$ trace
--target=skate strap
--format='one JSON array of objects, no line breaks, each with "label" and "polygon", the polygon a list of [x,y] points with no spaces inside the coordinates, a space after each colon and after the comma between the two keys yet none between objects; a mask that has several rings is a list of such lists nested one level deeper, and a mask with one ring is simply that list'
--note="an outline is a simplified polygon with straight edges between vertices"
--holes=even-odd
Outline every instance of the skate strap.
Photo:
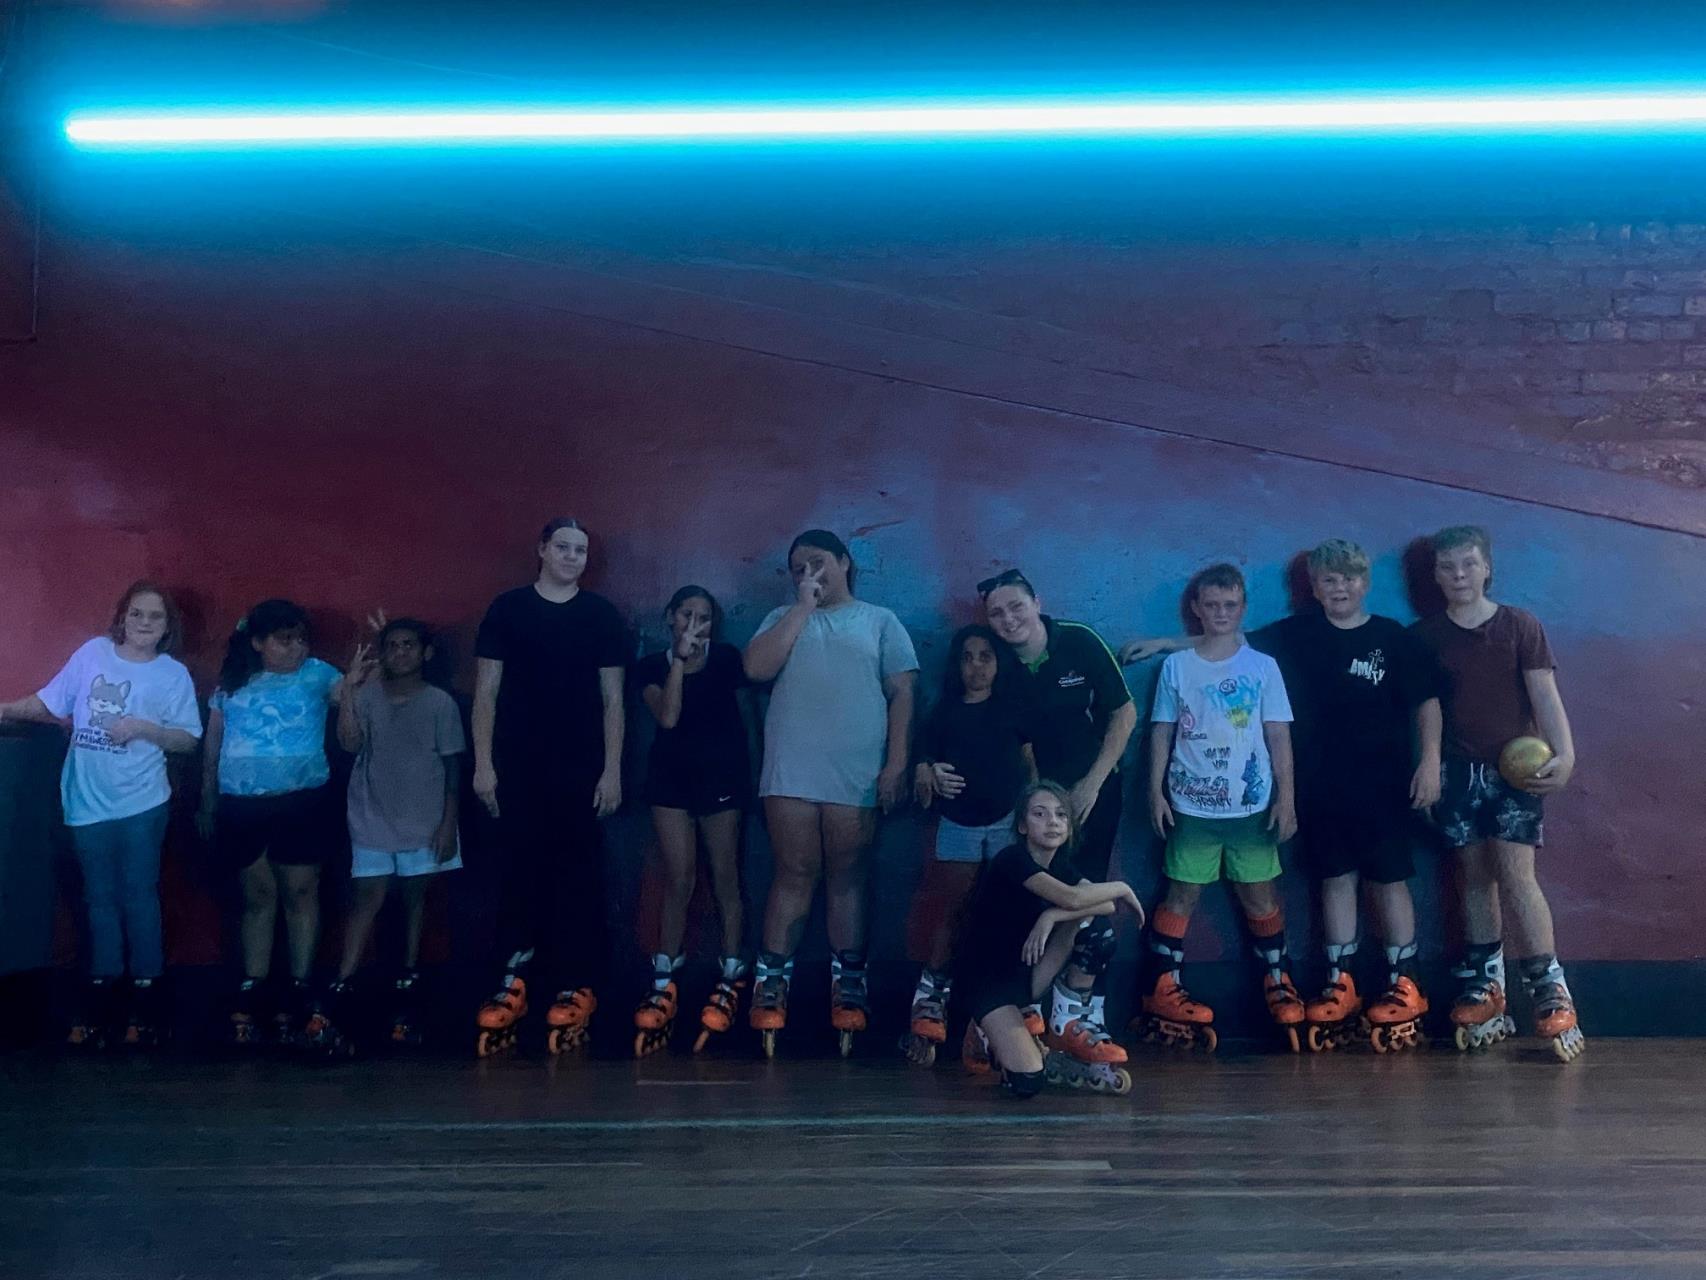
[{"label": "skate strap", "polygon": [[1113,1037],[1101,1025],[1087,1017],[1081,1015],[1073,1020],[1073,1025],[1078,1027],[1088,1042],[1092,1046],[1111,1041]]},{"label": "skate strap", "polygon": [[914,1001],[911,1016],[915,1019],[922,1019],[939,1022],[944,1021],[945,1011],[945,1003],[940,997],[929,996]]},{"label": "skate strap", "polygon": [[761,953],[757,961],[755,973],[756,979],[760,984],[776,980],[786,982],[791,979],[794,966],[793,956],[781,958],[779,962],[767,958],[766,953]]}]

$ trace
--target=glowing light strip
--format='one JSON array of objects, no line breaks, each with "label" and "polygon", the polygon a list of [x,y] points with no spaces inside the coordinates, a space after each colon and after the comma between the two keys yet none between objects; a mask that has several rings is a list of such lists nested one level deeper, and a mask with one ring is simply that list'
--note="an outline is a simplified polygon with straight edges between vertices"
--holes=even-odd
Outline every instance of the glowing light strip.
[{"label": "glowing light strip", "polygon": [[396,107],[353,109],[79,112],[66,119],[65,136],[78,147],[188,149],[445,144],[469,145],[901,139],[1134,136],[1139,137],[1524,133],[1691,130],[1706,126],[1706,92],[1659,92],[1285,98],[1226,100],[1045,100],[923,105],[825,105],[608,110],[531,107],[462,109]]}]

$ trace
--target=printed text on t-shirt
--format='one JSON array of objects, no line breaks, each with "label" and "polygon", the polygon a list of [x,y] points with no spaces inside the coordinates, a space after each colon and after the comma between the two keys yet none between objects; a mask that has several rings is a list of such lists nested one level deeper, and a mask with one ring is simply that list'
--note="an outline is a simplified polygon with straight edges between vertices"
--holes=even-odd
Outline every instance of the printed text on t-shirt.
[{"label": "printed text on t-shirt", "polygon": [[1385,677],[1386,671],[1383,650],[1373,649],[1366,659],[1351,659],[1348,674],[1367,679],[1377,687]]}]

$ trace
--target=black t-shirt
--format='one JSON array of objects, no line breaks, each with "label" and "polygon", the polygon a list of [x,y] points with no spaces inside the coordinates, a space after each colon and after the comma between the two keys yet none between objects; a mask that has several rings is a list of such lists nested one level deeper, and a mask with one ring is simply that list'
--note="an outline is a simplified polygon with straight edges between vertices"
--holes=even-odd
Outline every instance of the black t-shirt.
[{"label": "black t-shirt", "polygon": [[1298,782],[1306,787],[1339,786],[1359,778],[1407,776],[1413,768],[1413,710],[1440,692],[1437,665],[1406,626],[1377,614],[1355,629],[1336,628],[1321,612],[1292,615],[1248,635],[1250,646],[1273,657],[1280,667],[1295,716],[1293,729]]},{"label": "black t-shirt", "polygon": [[1025,889],[1025,881],[1041,871],[1068,886],[1078,883],[1081,878],[1065,849],[1056,852],[1049,868],[1040,867],[1024,844],[1014,844],[1003,850],[981,869],[959,936],[956,952],[956,973],[966,981],[975,982],[979,976],[1001,974],[1023,967],[1022,949],[1041,912],[1053,904]]},{"label": "black t-shirt", "polygon": [[[711,643],[702,669],[684,675],[680,715],[674,729],[658,727],[650,750],[649,767],[653,777],[715,767],[723,777],[728,770],[744,775],[748,769],[747,735],[738,700],[738,691],[747,684],[740,651],[727,643]],[[663,687],[669,678],[670,652],[662,651],[643,656],[633,667],[633,681],[636,688]]]},{"label": "black t-shirt", "polygon": [[580,775],[601,773],[604,765],[600,668],[625,668],[631,656],[631,641],[622,619],[608,600],[584,589],[562,604],[544,599],[532,585],[505,592],[493,600],[478,630],[476,656],[504,663],[494,730],[494,754],[500,775],[504,767],[568,769]]},{"label": "black t-shirt", "polygon": [[982,828],[1011,815],[1019,790],[1030,780],[1022,749],[1033,737],[1028,701],[1022,694],[994,695],[976,704],[957,699],[939,704],[932,710],[919,744],[921,761],[950,763],[967,781],[963,792],[951,799],[938,798],[935,803],[941,817],[963,826]]},{"label": "black t-shirt", "polygon": [[1087,774],[1098,755],[1112,714],[1133,700],[1116,659],[1095,631],[1084,624],[1043,617],[1048,637],[1046,650],[1036,665],[1022,664],[1029,670],[1031,699],[1035,715],[1034,753],[1040,777],[1071,788]]}]

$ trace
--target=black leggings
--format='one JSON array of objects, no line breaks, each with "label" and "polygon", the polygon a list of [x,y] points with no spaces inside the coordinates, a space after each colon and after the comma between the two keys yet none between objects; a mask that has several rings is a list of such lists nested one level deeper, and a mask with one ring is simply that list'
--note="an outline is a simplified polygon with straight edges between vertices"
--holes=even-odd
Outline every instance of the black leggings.
[{"label": "black leggings", "polygon": [[1096,803],[1081,830],[1078,845],[1072,856],[1073,864],[1085,878],[1098,882],[1105,881],[1123,809],[1123,775],[1117,770],[1110,774],[1099,791]]},{"label": "black leggings", "polygon": [[512,954],[532,949],[535,957],[526,967],[532,1000],[581,986],[602,989],[608,973],[609,947],[601,824],[591,804],[596,779],[516,777],[499,769],[498,838],[500,893],[496,938],[498,966],[505,965]]}]

